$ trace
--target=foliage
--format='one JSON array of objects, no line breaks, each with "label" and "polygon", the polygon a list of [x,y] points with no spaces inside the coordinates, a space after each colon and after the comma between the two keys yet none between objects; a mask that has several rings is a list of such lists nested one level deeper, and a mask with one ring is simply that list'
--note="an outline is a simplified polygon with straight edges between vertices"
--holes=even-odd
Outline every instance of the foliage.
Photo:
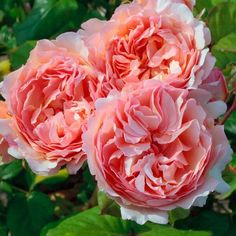
[{"label": "foliage", "polygon": [[[150,236],[154,235],[175,236],[236,236],[236,154],[235,152],[233,159],[225,173],[225,178],[232,188],[224,195],[211,195],[204,208],[193,208],[191,212],[178,209],[170,213],[171,225],[166,226],[156,225],[149,223],[141,226],[129,221],[124,221],[119,218],[119,207],[102,193],[97,191],[95,182],[86,165],[74,176],[68,176],[67,170],[62,170],[54,176],[50,177],[37,176],[30,171],[25,162],[17,160],[9,164],[0,164],[0,236],[7,236],[9,232],[14,236],[50,236],[103,235],[129,235]],[[109,18],[116,7],[120,4],[120,0],[95,0],[91,1],[83,0],[5,0],[0,2],[0,79],[11,70],[15,70],[25,63],[30,51],[34,46],[37,40],[44,38],[54,38],[59,34],[66,31],[77,30],[84,21],[92,17],[103,19]],[[205,7],[205,11],[201,17],[206,21],[212,33],[212,50],[217,59],[217,64],[225,73],[228,83],[229,89],[233,89],[232,84],[236,77],[236,0],[197,0],[195,15],[199,15]],[[226,124],[226,131],[234,152],[236,151],[236,111],[231,115]],[[229,96],[228,102],[229,106],[233,102],[233,98]]]}]

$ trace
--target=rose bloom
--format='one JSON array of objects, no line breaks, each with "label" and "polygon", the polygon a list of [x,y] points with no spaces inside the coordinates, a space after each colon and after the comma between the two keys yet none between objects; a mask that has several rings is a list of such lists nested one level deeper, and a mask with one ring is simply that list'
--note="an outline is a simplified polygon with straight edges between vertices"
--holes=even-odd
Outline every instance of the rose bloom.
[{"label": "rose bloom", "polygon": [[70,173],[75,173],[81,166],[87,157],[82,150],[82,145],[81,136],[86,126],[87,117],[90,115],[93,109],[93,98],[94,76],[87,61],[88,54],[87,50],[82,41],[77,33],[65,33],[53,41],[45,40],[41,40],[32,51],[26,64],[16,71],[8,75],[5,79],[2,85],[1,92],[6,100],[11,118],[0,120],[0,132],[9,144],[8,153],[17,158],[25,158],[34,172],[41,174],[52,174],[59,170],[62,166],[66,165]]},{"label": "rose bloom", "polygon": [[[4,140],[4,139],[0,134],[0,160],[1,162],[1,157],[4,163],[7,163],[11,161],[12,159],[13,158],[9,155],[7,149],[8,151],[8,144],[6,140]],[[0,119],[8,119],[10,117],[8,113],[7,107],[5,102],[1,101],[0,102]]]},{"label": "rose bloom", "polygon": [[224,76],[221,70],[217,68],[214,68],[211,72],[208,78],[202,82],[202,84],[198,87],[200,88],[208,91],[211,92],[212,96],[212,100],[221,100],[225,101],[227,98],[228,94],[228,90],[226,81]]},{"label": "rose bloom", "polygon": [[204,23],[195,18],[188,6],[192,7],[195,1],[169,0],[138,0],[128,4],[124,4],[118,7],[111,19],[108,21],[101,21],[96,19],[92,19],[83,24],[80,32],[89,49],[90,59],[93,64],[103,75],[100,85],[97,89],[99,96],[106,96],[112,88],[120,90],[128,83],[141,81],[156,77],[160,80],[177,87],[183,88],[190,87],[197,87],[203,80],[207,78],[214,66],[215,58],[209,53],[209,49],[205,47],[210,43],[211,39],[209,30]]},{"label": "rose bloom", "polygon": [[[192,10],[196,2],[196,0],[173,0],[173,2],[178,3],[184,3],[185,4]],[[145,3],[149,1],[150,0],[137,0],[138,3]]]},{"label": "rose bloom", "polygon": [[96,110],[93,117],[88,122],[89,129],[83,136],[85,150],[91,172],[96,178],[99,188],[103,190],[121,206],[122,219],[133,219],[141,225],[148,221],[164,224],[168,222],[168,211],[179,207],[188,209],[191,205],[202,206],[205,202],[208,194],[214,190],[222,192],[227,190],[227,185],[221,177],[221,173],[226,164],[230,161],[231,150],[224,132],[224,126],[214,125],[213,115],[225,112],[227,106],[221,102],[210,102],[211,95],[204,91],[199,92],[205,102],[204,109],[199,101],[193,98],[199,90],[194,90],[192,95],[187,89],[178,89],[157,80],[149,80],[137,85],[128,86],[120,93],[112,91],[107,98],[98,99],[96,103]]}]

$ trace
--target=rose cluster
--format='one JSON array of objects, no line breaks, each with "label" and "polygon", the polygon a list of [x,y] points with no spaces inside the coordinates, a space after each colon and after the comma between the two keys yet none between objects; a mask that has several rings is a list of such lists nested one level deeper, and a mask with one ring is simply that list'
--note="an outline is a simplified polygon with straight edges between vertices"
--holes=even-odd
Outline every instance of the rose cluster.
[{"label": "rose cluster", "polygon": [[215,59],[210,52],[208,46],[211,41],[210,33],[204,22],[194,17],[192,12],[194,0],[136,0],[128,4],[122,4],[108,21],[92,19],[84,23],[77,33],[65,33],[53,40],[40,40],[32,51],[25,65],[8,75],[1,84],[0,91],[6,102],[0,102],[0,151],[5,162],[12,158],[25,159],[34,172],[44,175],[56,173],[61,167],[66,167],[71,174],[76,173],[86,160],[101,189],[121,206],[122,219],[131,219],[141,224],[150,221],[164,224],[168,222],[168,211],[179,207],[188,209],[192,206],[203,206],[210,191],[224,192],[228,186],[222,179],[221,172],[230,159],[231,151],[222,125],[218,125],[216,121],[226,110],[227,86],[222,72],[214,67]]}]

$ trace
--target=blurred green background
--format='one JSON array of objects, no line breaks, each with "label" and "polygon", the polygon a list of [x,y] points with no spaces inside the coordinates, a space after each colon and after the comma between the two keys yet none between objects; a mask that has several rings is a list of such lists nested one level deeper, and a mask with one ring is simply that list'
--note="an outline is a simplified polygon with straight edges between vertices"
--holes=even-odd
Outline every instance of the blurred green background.
[{"label": "blurred green background", "polygon": [[[133,236],[137,235],[144,236],[236,236],[236,153],[232,161],[224,173],[224,177],[230,185],[230,191],[222,195],[213,194],[209,197],[205,208],[194,208],[190,211],[177,209],[170,213],[170,224],[166,226],[157,225],[148,223],[143,226],[127,221],[122,221],[119,217],[119,207],[102,193],[97,191],[96,184],[85,164],[77,175],[69,176],[65,169],[54,176],[48,177],[37,176],[32,173],[25,162],[17,160],[9,164],[0,163],[0,236],[99,236],[118,236],[122,235]],[[26,61],[30,51],[34,46],[37,40],[44,38],[54,38],[65,31],[77,31],[82,22],[94,17],[102,19],[109,19],[115,8],[122,2],[118,0],[90,0],[0,0],[0,81],[9,72],[18,68]],[[228,100],[228,107],[232,104],[235,94],[233,87],[236,75],[236,0],[197,0],[197,4],[194,10],[194,14],[206,22],[212,33],[212,42],[210,46],[217,59],[217,66],[223,70],[226,77],[231,95]],[[235,110],[226,124],[226,132],[235,153],[236,151],[236,113]]]}]

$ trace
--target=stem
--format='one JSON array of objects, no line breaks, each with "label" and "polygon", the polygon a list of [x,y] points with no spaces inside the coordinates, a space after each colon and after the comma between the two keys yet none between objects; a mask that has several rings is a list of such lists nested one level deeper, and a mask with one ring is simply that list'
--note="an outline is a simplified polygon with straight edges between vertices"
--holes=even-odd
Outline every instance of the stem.
[{"label": "stem", "polygon": [[15,186],[10,186],[15,190],[21,192],[25,194],[28,194],[29,192],[25,190]]},{"label": "stem", "polygon": [[225,123],[231,115],[234,110],[236,110],[236,97],[235,95],[234,100],[232,106],[230,108],[226,113],[224,117],[219,123],[220,125],[224,125]]}]

